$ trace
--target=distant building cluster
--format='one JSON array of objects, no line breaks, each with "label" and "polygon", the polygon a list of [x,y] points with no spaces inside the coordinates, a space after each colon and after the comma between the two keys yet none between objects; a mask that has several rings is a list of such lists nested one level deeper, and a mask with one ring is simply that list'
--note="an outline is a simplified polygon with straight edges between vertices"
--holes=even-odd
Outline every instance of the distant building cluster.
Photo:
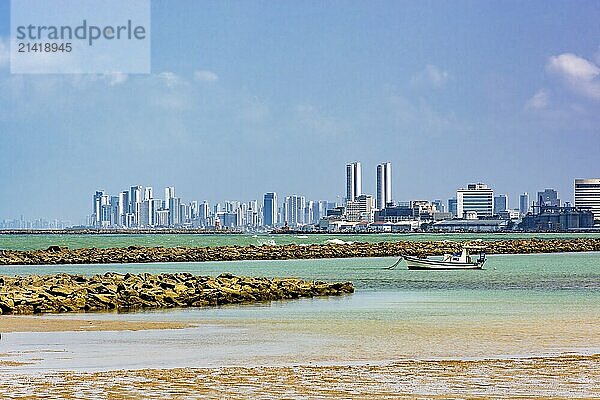
[{"label": "distant building cluster", "polygon": [[89,218],[88,225],[97,228],[204,228],[208,229],[241,228],[255,229],[263,224],[261,208],[257,200],[248,202],[230,201],[215,204],[211,207],[208,202],[191,201],[185,204],[176,194],[174,187],[164,187],[164,197],[155,199],[153,187],[133,186],[129,190],[123,191],[116,195],[111,195],[102,190],[96,191],[92,199],[92,213]]},{"label": "distant building cluster", "polygon": [[0,220],[0,229],[11,230],[25,230],[30,229],[34,230],[53,229],[64,229],[72,225],[70,221],[64,221],[56,219],[52,220],[41,219],[27,220],[22,217],[19,219],[10,219]]},{"label": "distant building cluster", "polygon": [[256,200],[246,202],[228,201],[211,205],[206,201],[185,203],[176,195],[174,187],[165,187],[163,198],[155,198],[152,187],[134,186],[113,196],[101,190],[93,194],[92,211],[87,225],[98,228],[169,228],[232,229],[244,231],[279,230],[327,231],[332,232],[477,231],[503,231],[516,229],[532,231],[547,231],[581,229],[589,229],[600,223],[600,179],[575,179],[575,204],[562,204],[556,190],[549,188],[539,191],[532,202],[527,192],[520,194],[518,208],[510,208],[508,195],[495,193],[493,189],[484,183],[472,183],[456,190],[456,196],[446,200],[417,200],[394,202],[392,195],[392,166],[390,162],[380,163],[376,169],[376,196],[363,192],[361,162],[346,164],[346,196],[342,203],[323,200],[309,200],[304,195],[294,194],[279,199],[276,192],[265,193],[261,202]]}]

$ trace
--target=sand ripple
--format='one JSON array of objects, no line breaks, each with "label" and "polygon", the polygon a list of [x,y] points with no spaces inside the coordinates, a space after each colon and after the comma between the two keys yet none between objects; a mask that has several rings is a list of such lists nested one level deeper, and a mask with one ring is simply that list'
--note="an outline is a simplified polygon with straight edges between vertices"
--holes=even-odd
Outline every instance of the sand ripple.
[{"label": "sand ripple", "polygon": [[120,398],[186,399],[223,398],[301,399],[310,398],[513,398],[600,398],[600,355],[584,356],[566,355],[557,357],[468,361],[403,361],[385,365],[263,367],[230,367],[211,369],[182,369],[113,371],[92,373],[78,372],[56,372],[37,376],[25,375],[5,376],[0,379],[0,397],[56,398],[79,399]]}]

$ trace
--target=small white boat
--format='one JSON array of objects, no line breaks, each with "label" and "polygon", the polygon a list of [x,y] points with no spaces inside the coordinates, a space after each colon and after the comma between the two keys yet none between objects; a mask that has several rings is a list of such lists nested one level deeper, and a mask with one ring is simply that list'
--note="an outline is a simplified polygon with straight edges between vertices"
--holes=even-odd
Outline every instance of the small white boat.
[{"label": "small white boat", "polygon": [[[482,269],[486,259],[485,250],[486,246],[465,245],[460,253],[450,254],[444,254],[443,259],[422,258],[410,256],[402,256],[410,270],[441,270],[464,269]],[[478,257],[473,257],[472,253],[478,253]]]}]

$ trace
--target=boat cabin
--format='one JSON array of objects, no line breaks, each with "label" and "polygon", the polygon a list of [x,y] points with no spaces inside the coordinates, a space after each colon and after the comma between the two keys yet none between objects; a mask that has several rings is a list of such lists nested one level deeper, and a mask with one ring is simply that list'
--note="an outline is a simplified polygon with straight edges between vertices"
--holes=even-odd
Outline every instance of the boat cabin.
[{"label": "boat cabin", "polygon": [[[467,245],[463,247],[461,252],[450,254],[444,254],[442,262],[463,263],[469,263],[482,262],[485,258],[485,246]],[[471,255],[474,253],[479,253],[479,256],[476,261],[473,261]]]}]

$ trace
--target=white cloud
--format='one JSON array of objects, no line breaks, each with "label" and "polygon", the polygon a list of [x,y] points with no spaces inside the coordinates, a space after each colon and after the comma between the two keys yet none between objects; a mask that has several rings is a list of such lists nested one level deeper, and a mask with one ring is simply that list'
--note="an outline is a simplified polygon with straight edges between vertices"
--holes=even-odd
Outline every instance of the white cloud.
[{"label": "white cloud", "polygon": [[575,55],[571,53],[565,53],[560,55],[551,57],[546,66],[546,70],[551,73],[561,77],[571,90],[582,95],[600,100],[600,68],[591,61]]},{"label": "white cloud", "polygon": [[173,88],[177,86],[182,85],[184,82],[181,77],[180,77],[176,74],[172,72],[162,72],[154,76],[156,79],[167,87],[169,88]]},{"label": "white cloud", "polygon": [[194,73],[194,78],[196,81],[203,82],[211,83],[216,82],[220,79],[219,78],[217,74],[211,71],[207,70],[196,70]]},{"label": "white cloud", "polygon": [[128,75],[124,73],[118,72],[114,72],[116,73],[112,73],[104,74],[104,76],[103,76],[105,80],[109,86],[115,86],[123,83],[128,80]]},{"label": "white cloud", "polygon": [[529,110],[538,110],[545,109],[549,104],[549,94],[544,90],[539,90],[525,103],[525,108]]},{"label": "white cloud", "polygon": [[425,85],[439,88],[444,86],[450,77],[448,72],[432,64],[428,64],[423,70],[411,78],[411,83],[418,85]]},{"label": "white cloud", "polygon": [[10,56],[10,51],[8,43],[9,43],[8,40],[4,39],[5,38],[0,38],[0,68],[8,65],[9,64]]}]

